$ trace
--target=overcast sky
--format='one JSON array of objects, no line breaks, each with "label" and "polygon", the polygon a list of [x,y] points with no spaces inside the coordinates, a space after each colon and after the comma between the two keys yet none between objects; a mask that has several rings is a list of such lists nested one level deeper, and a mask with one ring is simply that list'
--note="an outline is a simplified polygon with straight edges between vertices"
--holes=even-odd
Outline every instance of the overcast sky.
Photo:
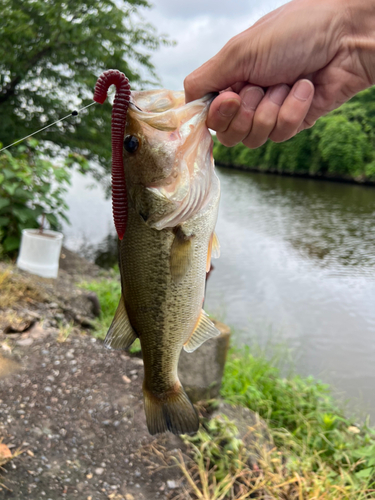
[{"label": "overcast sky", "polygon": [[182,89],[184,77],[218,52],[223,45],[233,36],[249,27],[258,19],[270,11],[287,2],[285,0],[149,0],[154,7],[143,11],[144,17],[156,27],[160,33],[166,33],[178,43],[173,47],[164,47],[152,54],[152,59],[162,83],[163,87],[175,90]]}]

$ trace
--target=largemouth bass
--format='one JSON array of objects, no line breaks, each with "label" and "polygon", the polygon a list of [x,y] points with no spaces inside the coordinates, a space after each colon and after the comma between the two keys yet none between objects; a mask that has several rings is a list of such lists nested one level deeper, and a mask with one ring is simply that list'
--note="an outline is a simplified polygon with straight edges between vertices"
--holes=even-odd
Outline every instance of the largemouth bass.
[{"label": "largemouth bass", "polygon": [[105,340],[105,346],[118,349],[128,349],[136,338],[140,339],[144,363],[144,404],[148,429],[151,434],[170,431],[176,434],[197,432],[199,425],[197,413],[179,381],[177,369],[181,348],[191,353],[206,340],[220,333],[202,309],[206,274],[209,269],[212,255],[217,256],[218,246],[214,232],[220,197],[220,185],[214,170],[211,137],[205,123],[212,95],[187,104],[184,103],[184,92],[161,91],[132,92],[126,118],[126,125],[123,140],[123,166],[126,185],[126,226],[119,244],[119,259],[122,293],[118,308]]}]

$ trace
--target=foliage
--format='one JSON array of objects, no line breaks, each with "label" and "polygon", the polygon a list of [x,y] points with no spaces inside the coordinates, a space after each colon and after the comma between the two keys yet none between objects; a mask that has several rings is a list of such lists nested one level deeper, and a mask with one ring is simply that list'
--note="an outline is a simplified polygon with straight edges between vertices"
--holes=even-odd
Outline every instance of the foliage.
[{"label": "foliage", "polygon": [[[70,175],[66,166],[54,166],[49,160],[44,159],[38,147],[38,142],[30,139],[27,144],[18,146],[13,154],[6,150],[0,154],[0,245],[5,253],[11,254],[19,248],[21,231],[26,228],[38,228],[44,213],[51,229],[59,229],[61,219],[67,220],[65,213],[68,208],[64,201],[64,194],[70,181]],[[73,161],[70,154],[67,161]],[[78,160],[77,154],[74,161]]]},{"label": "foliage", "polygon": [[[240,439],[235,425],[226,419],[225,415],[218,415],[209,422],[203,421],[201,428],[194,437],[184,436],[184,440],[188,447],[188,457],[184,457],[181,452],[175,460],[179,466],[186,480],[186,489],[179,499],[220,500],[244,500],[249,498],[291,500],[362,500],[373,498],[373,490],[367,477],[358,477],[347,468],[339,467],[339,473],[334,472],[329,464],[316,455],[312,455],[302,447],[291,449],[270,449],[259,447],[256,454],[250,457],[244,441]],[[257,430],[252,427],[249,433]]]},{"label": "foliage", "polygon": [[13,267],[10,265],[0,268],[0,309],[11,309],[15,304],[20,302],[26,297],[33,301],[43,301],[44,298],[42,293],[34,283],[25,276],[13,273]]},{"label": "foliage", "polygon": [[[249,498],[295,500],[363,500],[375,497],[375,430],[365,425],[361,426],[353,425],[337,407],[327,387],[309,377],[305,379],[297,376],[282,378],[273,361],[268,361],[261,355],[253,357],[248,347],[241,350],[232,349],[226,365],[223,383],[222,394],[228,403],[246,406],[264,417],[264,421],[258,417],[253,419],[246,435],[241,438],[234,423],[224,415],[217,415],[210,420],[202,417],[200,429],[195,436],[184,436],[188,455],[179,454],[175,459],[186,480],[184,492],[180,494],[179,499],[220,500],[244,500]],[[265,438],[265,432],[271,435],[273,439]],[[276,446],[272,449],[272,439]]]},{"label": "foliage", "polygon": [[[155,80],[154,68],[149,53],[167,42],[166,37],[157,33],[154,27],[142,20],[139,10],[150,6],[146,0],[78,0],[74,1],[56,0],[3,0],[1,6],[0,31],[0,139],[6,145],[59,119],[68,110],[72,110],[92,102],[93,89],[97,78],[105,69],[116,68],[126,73],[132,85],[139,86],[148,82],[141,75],[147,75]],[[85,155],[96,160],[104,167],[109,167],[111,107],[108,102],[102,106],[98,105],[77,117],[59,123],[38,135],[43,140]],[[56,148],[51,148],[50,153],[56,153]]]},{"label": "foliage", "polygon": [[[117,265],[111,272],[113,277],[81,283],[81,287],[85,289],[96,293],[101,307],[101,312],[99,317],[95,324],[96,327],[95,336],[101,339],[104,339],[110,326],[116,311],[121,295],[121,285],[119,280],[114,277],[119,275],[119,272]],[[140,341],[137,338],[129,350],[132,353],[136,353],[140,352]]]},{"label": "foliage", "polygon": [[241,144],[231,148],[227,148],[214,139],[214,157],[219,164],[257,170],[325,176],[342,177],[361,181],[366,180],[375,181],[375,86],[359,94],[343,106],[320,119],[312,129],[303,131],[293,138],[283,143],[274,143],[270,141],[258,149],[250,150]]},{"label": "foliage", "polygon": [[315,380],[311,377],[305,378],[296,375],[288,378],[281,377],[279,370],[263,357],[254,357],[247,348],[240,352],[233,350],[226,366],[223,383],[222,395],[230,403],[243,405],[258,413],[266,420],[273,431],[274,442],[282,449],[303,450],[312,457],[312,466],[319,467],[318,458],[332,469],[332,475],[339,475],[341,470],[353,473],[353,478],[360,480],[364,479],[375,486],[375,430],[365,424],[361,427],[352,424],[337,406],[327,386]]},{"label": "foliage", "polygon": [[[101,307],[101,312],[99,317],[95,324],[96,328],[95,335],[97,338],[104,339],[110,326],[116,311],[121,295],[121,285],[119,280],[115,278],[105,278],[103,279],[80,283],[80,286],[85,289],[96,293]],[[140,344],[138,338],[129,350],[132,353],[138,353],[140,350]],[[118,276],[119,272],[117,265],[112,271],[112,276]]]}]

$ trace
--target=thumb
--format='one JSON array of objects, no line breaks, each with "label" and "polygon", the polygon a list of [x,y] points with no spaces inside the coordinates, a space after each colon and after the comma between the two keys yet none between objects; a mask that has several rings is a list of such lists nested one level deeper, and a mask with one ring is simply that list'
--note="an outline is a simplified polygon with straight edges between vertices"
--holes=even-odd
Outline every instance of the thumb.
[{"label": "thumb", "polygon": [[[200,98],[210,92],[217,92],[222,91],[232,86],[238,82],[247,81],[247,76],[244,69],[245,65],[243,62],[243,50],[238,42],[238,37],[233,37],[220,51],[220,52],[186,77],[184,81],[185,96],[186,102]],[[251,56],[250,50],[247,55],[247,68],[249,65],[249,60]]]}]

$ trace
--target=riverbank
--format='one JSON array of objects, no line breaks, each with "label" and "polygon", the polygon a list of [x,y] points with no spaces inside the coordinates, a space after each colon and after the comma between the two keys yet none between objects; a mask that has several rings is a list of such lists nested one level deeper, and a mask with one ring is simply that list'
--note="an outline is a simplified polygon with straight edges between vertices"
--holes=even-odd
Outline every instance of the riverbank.
[{"label": "riverbank", "polygon": [[275,143],[269,140],[262,146],[253,150],[248,149],[241,143],[231,148],[226,147],[219,143],[215,136],[213,154],[217,163],[229,167],[235,167],[250,171],[257,171],[314,178],[373,185],[375,184],[374,123],[374,99],[375,89],[371,88],[360,93],[338,109],[319,119],[314,126],[301,132],[289,140],[282,143]]},{"label": "riverbank", "polygon": [[348,184],[357,184],[367,186],[375,186],[375,181],[372,177],[371,179],[362,176],[356,177],[357,178],[347,175],[341,175],[325,173],[312,173],[307,171],[291,172],[278,169],[274,167],[266,167],[241,164],[233,164],[220,161],[215,159],[215,166],[247,172],[268,174],[273,175],[278,175],[288,177],[295,177],[303,179],[311,179],[321,181],[336,182]]},{"label": "riverbank", "polygon": [[[163,458],[159,464],[169,465],[178,463],[187,481],[186,488],[193,499],[216,500],[227,491],[225,498],[241,498],[254,493],[259,498],[338,500],[375,498],[375,431],[368,423],[358,424],[355,419],[347,418],[335,400],[328,385],[323,384],[312,377],[301,377],[297,375],[283,376],[278,368],[277,356],[270,360],[258,349],[254,355],[249,348],[231,350],[225,369],[221,395],[226,405],[221,405],[213,418],[203,418],[201,428],[197,436],[184,438],[190,459],[181,455],[173,456],[169,462]],[[114,314],[120,292],[119,282],[105,279],[83,284],[85,288],[96,293],[103,306],[96,333],[102,338]],[[228,404],[236,406],[233,412],[228,411]],[[243,417],[243,411],[250,412]]]},{"label": "riverbank", "polygon": [[[64,253],[65,261],[58,280],[43,280],[2,265],[0,269],[2,282],[0,297],[2,328],[0,342],[2,357],[10,361],[8,373],[0,379],[0,409],[5,418],[0,419],[0,439],[8,449],[23,452],[5,465],[1,480],[3,498],[42,498],[140,500],[191,498],[208,500],[248,498],[251,493],[255,498],[294,499],[357,499],[373,498],[375,462],[375,434],[372,429],[346,419],[336,406],[326,387],[312,379],[297,377],[283,378],[276,367],[262,355],[254,356],[248,350],[232,351],[226,367],[222,391],[224,402],[238,405],[236,409],[214,403],[200,406],[203,424],[195,437],[181,439],[168,434],[155,439],[147,434],[142,401],[142,360],[124,353],[104,350],[102,343],[91,335],[102,336],[118,299],[118,277]],[[87,296],[82,284],[95,293],[101,308],[99,315],[96,300]]]}]

